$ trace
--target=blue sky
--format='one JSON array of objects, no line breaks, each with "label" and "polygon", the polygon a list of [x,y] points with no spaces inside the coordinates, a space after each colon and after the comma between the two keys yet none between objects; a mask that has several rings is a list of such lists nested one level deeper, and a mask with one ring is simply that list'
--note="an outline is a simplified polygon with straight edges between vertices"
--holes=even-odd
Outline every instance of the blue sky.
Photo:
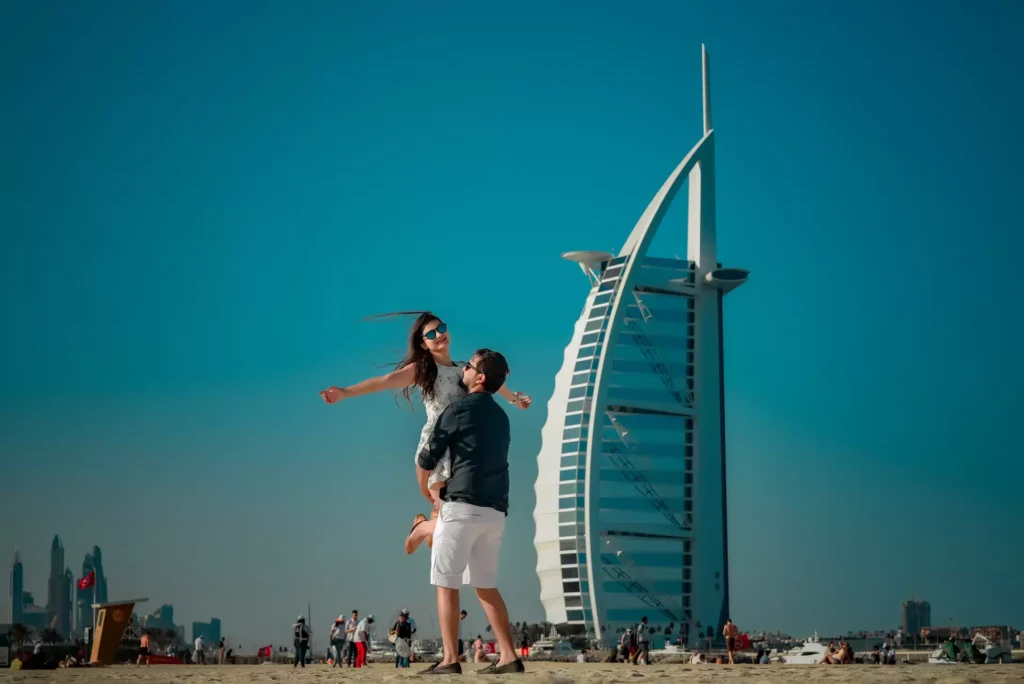
[{"label": "blue sky", "polygon": [[[0,446],[5,494],[0,500],[0,553],[22,549],[28,589],[44,600],[49,540],[60,532],[73,569],[93,543],[103,547],[112,598],[139,595],[174,604],[179,622],[222,617],[226,634],[243,644],[284,643],[289,623],[312,601],[315,626],[353,607],[386,617],[408,606],[427,628],[434,620],[426,554],[405,558],[401,539],[420,507],[411,461],[422,419],[383,394],[326,408],[316,392],[328,384],[351,384],[401,356],[405,323],[360,323],[363,315],[429,307],[449,321],[457,356],[484,345],[505,351],[512,365],[511,387],[534,395],[536,408],[514,414],[512,507],[500,581],[517,621],[542,619],[533,548],[533,481],[547,400],[587,284],[558,254],[571,249],[617,250],[659,185],[701,134],[700,44],[711,49],[721,261],[752,270],[750,283],[726,299],[732,614],[742,628],[778,628],[800,634],[893,626],[905,597],[929,598],[936,624],[1024,622],[1019,534],[1024,522],[1018,417],[1024,409],[1019,263],[1024,48],[1017,39],[1024,6],[1009,1],[981,3],[772,3],[532,3],[487,7],[474,3],[13,3],[0,27],[0,313]],[[470,632],[483,628],[479,607],[470,603]]]}]

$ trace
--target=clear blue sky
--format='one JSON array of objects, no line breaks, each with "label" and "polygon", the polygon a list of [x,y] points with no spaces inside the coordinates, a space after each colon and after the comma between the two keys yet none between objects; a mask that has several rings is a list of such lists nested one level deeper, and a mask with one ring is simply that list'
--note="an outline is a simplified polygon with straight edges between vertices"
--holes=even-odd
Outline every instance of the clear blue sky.
[{"label": "clear blue sky", "polygon": [[[434,622],[426,553],[406,559],[400,543],[420,502],[411,464],[423,413],[399,409],[387,394],[326,408],[316,391],[361,379],[400,355],[406,323],[361,323],[364,315],[399,309],[433,308],[449,321],[457,356],[484,345],[505,351],[514,369],[509,384],[538,400],[530,413],[514,412],[512,508],[500,580],[516,621],[542,619],[532,546],[535,461],[548,395],[587,290],[582,274],[558,255],[569,249],[617,250],[665,177],[701,135],[700,44],[711,49],[718,170],[719,253],[723,263],[752,269],[751,282],[726,300],[732,614],[742,628],[778,628],[799,634],[892,626],[906,597],[930,599],[935,623],[1024,622],[1020,417],[1024,409],[1020,288],[1021,221],[1024,4],[1008,0],[978,3],[796,2],[533,3],[488,7],[475,3],[8,2],[0,28],[0,452],[3,468],[0,553],[22,548],[28,587],[43,602],[49,541],[60,532],[74,570],[93,543],[103,547],[112,598],[142,595],[175,605],[179,622],[220,616],[227,635],[245,643],[284,643],[289,623],[312,602],[315,628],[352,607],[386,617],[407,606],[426,628]],[[472,632],[483,627],[478,606],[470,604]],[[116,491],[116,506],[91,492]]]}]

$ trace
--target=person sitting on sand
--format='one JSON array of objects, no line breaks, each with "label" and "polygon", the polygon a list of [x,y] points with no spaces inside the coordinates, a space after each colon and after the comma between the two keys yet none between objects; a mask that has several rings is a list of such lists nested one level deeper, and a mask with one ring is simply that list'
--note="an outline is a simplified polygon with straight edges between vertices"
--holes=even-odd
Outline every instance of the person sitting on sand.
[{"label": "person sitting on sand", "polygon": [[828,644],[825,655],[823,657],[819,662],[819,664],[831,664],[834,656],[837,650],[834,642],[830,641]]},{"label": "person sitting on sand", "polygon": [[488,662],[484,654],[484,644],[482,639],[482,635],[478,635],[477,639],[473,642],[474,656],[474,662],[479,663]]}]

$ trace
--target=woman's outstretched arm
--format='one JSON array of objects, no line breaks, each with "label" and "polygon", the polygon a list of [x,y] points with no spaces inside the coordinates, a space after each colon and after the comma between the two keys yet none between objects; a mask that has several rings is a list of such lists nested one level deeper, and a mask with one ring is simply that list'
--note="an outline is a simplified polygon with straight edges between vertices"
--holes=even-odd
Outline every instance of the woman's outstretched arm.
[{"label": "woman's outstretched arm", "polygon": [[520,393],[515,393],[508,389],[507,385],[503,385],[498,391],[499,394],[513,404],[524,410],[529,408],[533,400],[527,395]]},{"label": "woman's outstretched arm", "polygon": [[342,387],[332,386],[319,393],[326,404],[334,404],[341,400],[390,389],[400,389],[415,384],[415,367],[410,364],[384,375],[370,378],[348,387]]}]

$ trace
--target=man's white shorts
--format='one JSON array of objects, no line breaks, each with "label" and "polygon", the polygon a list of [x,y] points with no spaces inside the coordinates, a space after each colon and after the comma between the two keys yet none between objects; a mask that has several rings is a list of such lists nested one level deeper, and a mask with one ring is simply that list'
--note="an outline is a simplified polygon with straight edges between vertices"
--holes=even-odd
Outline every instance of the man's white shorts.
[{"label": "man's white shorts", "polygon": [[431,559],[431,583],[436,586],[457,589],[463,584],[478,588],[495,588],[497,584],[498,559],[505,526],[505,514],[494,509],[458,502],[443,502],[435,527]]}]

